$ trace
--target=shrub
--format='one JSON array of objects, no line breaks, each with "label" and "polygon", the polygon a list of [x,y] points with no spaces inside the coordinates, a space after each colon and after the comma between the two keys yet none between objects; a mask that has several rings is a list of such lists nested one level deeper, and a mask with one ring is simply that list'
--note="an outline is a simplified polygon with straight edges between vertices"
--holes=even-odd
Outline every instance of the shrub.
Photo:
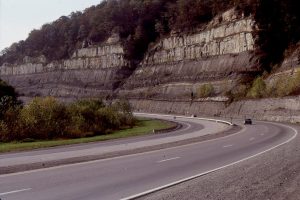
[{"label": "shrub", "polygon": [[0,80],[0,119],[2,119],[4,114],[9,108],[19,106],[21,105],[21,102],[17,100],[17,93],[16,93],[14,88],[6,84],[4,81]]},{"label": "shrub", "polygon": [[55,99],[51,97],[45,98],[36,98],[21,110],[20,116],[22,125],[26,133],[27,137],[38,139],[50,139],[54,138],[63,137],[66,131],[66,127],[69,123],[71,118],[65,106],[61,103],[60,103]]},{"label": "shrub", "polygon": [[12,107],[5,112],[1,121],[0,119],[0,141],[25,141],[39,139],[73,138],[92,136],[96,134],[107,134],[112,130],[116,130],[126,126],[133,126],[135,122],[134,118],[132,114],[130,104],[125,101],[119,101],[112,105],[106,106],[102,101],[96,100],[88,100],[76,102],[68,105],[60,103],[55,99],[51,97],[45,98],[34,98],[29,104],[24,107]]},{"label": "shrub", "polygon": [[266,92],[266,84],[262,77],[257,77],[254,81],[250,90],[247,95],[247,97],[254,98],[263,98],[261,97],[265,96]]},{"label": "shrub", "polygon": [[0,122],[0,141],[16,141],[21,139],[24,137],[25,137],[20,120],[20,107],[9,107],[4,114],[2,119]]},{"label": "shrub", "polygon": [[113,106],[114,106],[114,109],[118,111],[120,119],[121,124],[125,126],[129,126],[132,127],[135,123],[136,122],[134,117],[132,113],[132,107],[128,101],[123,99],[116,101]]},{"label": "shrub", "polygon": [[99,109],[96,114],[97,118],[96,117],[97,122],[102,124],[102,128],[106,131],[115,130],[119,129],[121,126],[121,117],[119,113],[112,107],[104,107],[106,108]]},{"label": "shrub", "polygon": [[96,100],[81,100],[83,101],[79,101],[72,104],[68,107],[68,113],[69,111],[71,117],[71,121],[70,125],[67,129],[72,133],[77,133],[79,136],[78,132],[80,132],[83,136],[88,132],[93,132],[91,133],[99,132],[103,131],[102,124],[98,120],[99,117],[97,115],[98,110],[104,108],[105,106],[102,101]]},{"label": "shrub", "polygon": [[128,101],[123,99],[119,99],[121,100],[117,100],[113,105],[116,109],[117,110],[118,110],[124,114],[132,114],[132,107]]},{"label": "shrub", "polygon": [[132,114],[132,109],[130,105],[127,101],[123,100],[118,100],[113,105],[105,106],[103,102],[99,100],[85,100],[81,101],[72,104],[68,107],[71,117],[71,123],[69,123],[73,125],[68,128],[69,132],[79,136],[81,132],[81,134],[87,133],[98,134],[105,134],[112,130],[116,130],[121,128],[124,126],[133,126],[135,122],[134,118]]},{"label": "shrub", "polygon": [[10,133],[9,129],[7,125],[4,121],[0,121],[0,141],[6,141],[10,140]]},{"label": "shrub", "polygon": [[213,88],[212,84],[206,84],[202,85],[197,91],[198,95],[198,97],[202,98],[206,98],[212,96],[214,92],[214,88]]},{"label": "shrub", "polygon": [[0,81],[0,98],[6,96],[13,97],[14,100],[16,100],[17,94],[15,91],[15,89],[7,84],[7,83],[1,80]]},{"label": "shrub", "polygon": [[281,97],[286,96],[290,94],[292,89],[292,86],[290,78],[282,77],[280,77],[275,83],[272,88],[271,86],[269,90],[270,96],[278,97]]},{"label": "shrub", "polygon": [[249,86],[248,86],[244,84],[241,84],[236,86],[231,90],[226,92],[225,95],[229,98],[229,102],[231,102],[235,100],[239,100],[244,98],[246,97],[248,92]]},{"label": "shrub", "polygon": [[10,96],[2,96],[4,97],[0,97],[0,119],[2,119],[7,110],[15,105],[13,98]]},{"label": "shrub", "polygon": [[300,82],[300,71],[297,71],[295,75],[296,76],[282,76],[276,80],[276,82],[272,85],[268,87],[267,91],[269,95],[269,96],[278,97],[282,97],[290,95],[297,92],[299,90]]}]

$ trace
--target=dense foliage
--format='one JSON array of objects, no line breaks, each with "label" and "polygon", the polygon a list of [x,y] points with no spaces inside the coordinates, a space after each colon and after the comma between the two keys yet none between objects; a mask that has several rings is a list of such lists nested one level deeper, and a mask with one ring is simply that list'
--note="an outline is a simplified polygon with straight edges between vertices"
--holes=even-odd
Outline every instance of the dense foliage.
[{"label": "dense foliage", "polygon": [[263,66],[265,70],[270,71],[277,64],[282,61],[284,55],[290,51],[288,50],[293,50],[293,48],[300,39],[300,14],[299,10],[300,6],[300,1],[296,0],[254,0],[255,3],[252,4],[253,8],[255,12],[255,20],[256,20],[260,30],[258,34],[257,44],[259,45],[260,49],[260,53],[262,56],[261,61]]},{"label": "dense foliage", "polygon": [[124,43],[127,58],[134,64],[141,60],[150,43],[155,42],[157,38],[163,35],[168,34],[171,30],[190,31],[200,26],[222,11],[235,6],[239,10],[247,15],[254,15],[259,29],[256,43],[261,49],[257,52],[261,57],[261,62],[265,70],[270,71],[273,66],[282,60],[285,51],[299,41],[300,33],[299,13],[300,2],[297,0],[106,0],[96,6],[92,6],[83,12],[78,12],[72,13],[68,16],[63,16],[51,23],[43,25],[40,30],[33,30],[25,41],[21,41],[12,45],[3,51],[0,57],[0,65],[6,62],[8,63],[21,62],[24,56],[37,57],[44,54],[49,61],[67,58],[73,53],[75,49],[88,44],[99,44],[104,41],[113,33],[118,33]]},{"label": "dense foliage", "polygon": [[11,107],[18,106],[20,105],[20,103],[17,98],[18,95],[17,94],[14,88],[10,86],[6,83],[4,81],[0,80],[0,119],[2,118],[4,114],[7,110],[7,109]]},{"label": "dense foliage", "polygon": [[105,105],[102,101],[94,100],[86,100],[73,103],[67,105],[59,102],[53,98],[49,97],[50,98],[37,98],[24,107],[9,107],[4,114],[0,122],[0,142],[31,140],[39,139],[37,140],[67,138],[76,138],[110,133],[110,131],[133,126],[135,122],[135,120],[132,114],[130,105],[124,101],[119,101],[111,105]]},{"label": "dense foliage", "polygon": [[14,99],[18,98],[17,97],[17,94],[14,88],[10,86],[5,82],[1,80],[0,81],[0,98],[4,97],[5,96],[9,96],[13,98]]}]

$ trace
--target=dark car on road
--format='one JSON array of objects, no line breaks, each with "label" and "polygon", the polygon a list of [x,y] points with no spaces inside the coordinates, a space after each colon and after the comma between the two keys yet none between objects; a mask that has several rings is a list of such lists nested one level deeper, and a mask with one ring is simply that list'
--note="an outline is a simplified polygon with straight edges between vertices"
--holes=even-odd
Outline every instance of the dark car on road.
[{"label": "dark car on road", "polygon": [[250,119],[245,119],[244,124],[247,125],[252,125],[252,120]]}]

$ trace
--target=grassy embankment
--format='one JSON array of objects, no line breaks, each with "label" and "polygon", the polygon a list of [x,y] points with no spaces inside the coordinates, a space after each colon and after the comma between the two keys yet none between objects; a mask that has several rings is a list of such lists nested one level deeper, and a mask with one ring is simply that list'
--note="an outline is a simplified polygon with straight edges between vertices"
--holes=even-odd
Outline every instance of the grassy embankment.
[{"label": "grassy embankment", "polygon": [[139,119],[138,123],[133,128],[116,131],[112,133],[105,135],[90,137],[74,139],[70,139],[50,140],[44,141],[22,142],[18,142],[0,143],[0,153],[16,151],[31,150],[35,149],[44,148],[54,147],[66,145],[86,143],[102,141],[116,139],[131,137],[136,136],[140,136],[152,133],[152,130],[162,130],[172,128],[175,124],[168,122],[159,120]]}]

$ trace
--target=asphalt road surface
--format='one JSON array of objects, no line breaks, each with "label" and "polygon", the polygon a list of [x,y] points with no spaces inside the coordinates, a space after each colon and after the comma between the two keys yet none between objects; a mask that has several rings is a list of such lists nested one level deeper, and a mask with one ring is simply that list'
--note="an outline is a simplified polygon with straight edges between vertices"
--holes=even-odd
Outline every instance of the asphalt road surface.
[{"label": "asphalt road surface", "polygon": [[[258,155],[271,150],[292,140],[296,137],[298,131],[288,126],[279,124],[263,122],[258,122],[253,125],[249,126],[237,133],[225,137],[203,142],[144,153],[113,158],[109,159],[63,166],[0,176],[0,199],[5,200],[72,200],[127,199],[143,193],[151,191],[194,178],[216,170],[220,170],[233,164],[237,165],[245,159],[250,159]],[[177,119],[183,120],[186,125],[186,132],[194,133],[198,123],[201,134],[205,132],[211,133],[224,129],[224,125],[218,123],[199,121],[192,119]],[[1,163],[4,159],[17,158],[14,154],[2,155]],[[176,136],[181,136],[186,135],[181,133]],[[190,120],[192,125],[188,124]],[[188,129],[192,127],[193,131]]]}]

